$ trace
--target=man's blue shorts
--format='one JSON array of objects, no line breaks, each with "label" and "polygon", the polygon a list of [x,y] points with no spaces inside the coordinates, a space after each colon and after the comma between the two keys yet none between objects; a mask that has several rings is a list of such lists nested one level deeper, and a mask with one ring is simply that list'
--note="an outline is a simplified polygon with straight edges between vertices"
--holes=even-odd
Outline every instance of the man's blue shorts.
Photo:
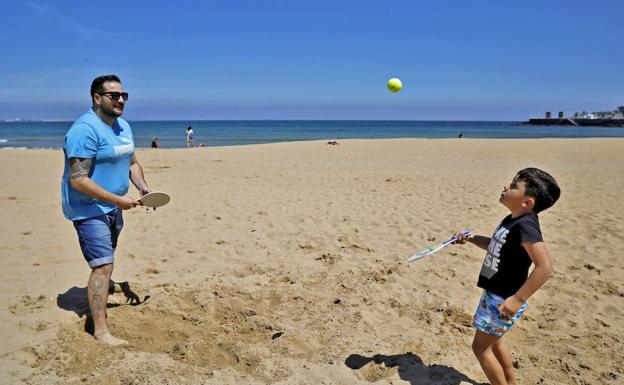
[{"label": "man's blue shorts", "polygon": [[505,299],[491,292],[484,290],[473,318],[473,325],[476,329],[488,334],[499,337],[504,335],[523,314],[529,304],[525,301],[517,312],[512,317],[501,314],[498,308],[505,300]]},{"label": "man's blue shorts", "polygon": [[119,235],[123,227],[123,223],[122,210],[117,208],[106,214],[96,217],[74,221],[73,223],[78,235],[80,246],[84,257],[91,268],[114,263],[114,253]]}]

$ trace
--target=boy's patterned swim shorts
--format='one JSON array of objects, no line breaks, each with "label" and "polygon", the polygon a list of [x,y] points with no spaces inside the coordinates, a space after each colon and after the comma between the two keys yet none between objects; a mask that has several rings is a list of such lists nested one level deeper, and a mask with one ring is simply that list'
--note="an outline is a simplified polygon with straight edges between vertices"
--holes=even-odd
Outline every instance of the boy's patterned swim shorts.
[{"label": "boy's patterned swim shorts", "polygon": [[523,314],[528,304],[526,300],[513,317],[506,316],[501,314],[498,308],[505,300],[505,299],[497,295],[486,290],[484,290],[473,319],[473,324],[476,329],[488,334],[495,336],[503,336]]}]

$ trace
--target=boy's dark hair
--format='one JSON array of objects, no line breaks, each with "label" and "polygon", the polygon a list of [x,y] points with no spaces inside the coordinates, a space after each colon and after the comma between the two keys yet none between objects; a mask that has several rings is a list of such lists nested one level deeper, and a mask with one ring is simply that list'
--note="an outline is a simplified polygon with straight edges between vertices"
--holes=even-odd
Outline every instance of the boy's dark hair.
[{"label": "boy's dark hair", "polygon": [[114,75],[106,75],[100,76],[94,79],[91,85],[91,92],[90,94],[93,100],[93,95],[99,92],[103,92],[104,91],[103,86],[104,83],[113,81],[116,82],[121,83],[119,77],[113,74]]},{"label": "boy's dark hair", "polygon": [[535,204],[533,210],[536,214],[552,206],[560,198],[560,189],[555,179],[551,175],[546,172],[536,168],[525,168],[517,173],[518,179],[525,182],[526,188],[526,195],[530,196],[535,198]]}]

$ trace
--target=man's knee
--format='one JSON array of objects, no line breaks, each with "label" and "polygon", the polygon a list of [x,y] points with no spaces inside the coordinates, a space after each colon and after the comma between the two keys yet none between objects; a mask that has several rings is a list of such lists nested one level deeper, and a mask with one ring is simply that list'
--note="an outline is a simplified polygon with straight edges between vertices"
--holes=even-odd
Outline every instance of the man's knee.
[{"label": "man's knee", "polygon": [[105,277],[109,280],[111,275],[112,275],[113,269],[113,264],[111,263],[112,264],[107,264],[99,266],[96,267],[92,269],[93,274],[101,275]]}]

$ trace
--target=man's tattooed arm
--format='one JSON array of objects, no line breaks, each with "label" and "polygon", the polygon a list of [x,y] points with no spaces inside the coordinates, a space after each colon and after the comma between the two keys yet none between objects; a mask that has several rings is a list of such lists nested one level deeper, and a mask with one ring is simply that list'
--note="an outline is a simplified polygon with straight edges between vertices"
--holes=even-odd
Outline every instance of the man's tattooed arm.
[{"label": "man's tattooed arm", "polygon": [[88,176],[93,163],[93,158],[86,158],[70,157],[69,162],[70,186],[74,189],[96,200],[107,202],[125,210],[135,207],[140,204],[132,198],[124,196],[120,196],[108,191],[100,186]]},{"label": "man's tattooed arm", "polygon": [[91,158],[81,158],[73,157],[69,159],[70,173],[70,179],[75,179],[83,177],[88,177],[91,167],[93,159]]}]

